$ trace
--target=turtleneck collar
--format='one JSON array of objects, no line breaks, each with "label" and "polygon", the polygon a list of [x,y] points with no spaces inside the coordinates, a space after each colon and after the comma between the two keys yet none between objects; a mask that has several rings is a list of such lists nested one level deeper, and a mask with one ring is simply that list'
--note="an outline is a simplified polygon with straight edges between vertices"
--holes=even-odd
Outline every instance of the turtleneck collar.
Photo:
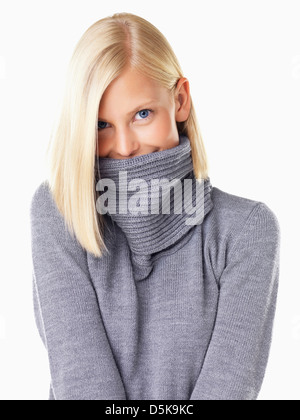
[{"label": "turtleneck collar", "polygon": [[[195,178],[191,154],[191,146],[189,138],[184,135],[180,135],[178,145],[170,149],[138,156],[126,159],[116,159],[96,157],[95,171],[96,175],[96,181],[101,180],[97,185],[97,190],[102,192],[97,200],[97,210],[103,209],[108,205],[107,213],[125,234],[129,245],[136,279],[140,280],[148,276],[153,266],[153,259],[158,253],[174,247],[179,242],[187,240],[190,233],[196,225],[201,225],[206,215],[213,207],[211,192],[212,187],[209,178],[200,181]],[[169,184],[175,185],[175,188],[154,188],[153,179],[162,184],[162,179]],[[115,190],[106,182],[107,178],[115,184]],[[155,203],[157,208],[154,215],[151,205],[155,207]],[[108,191],[103,187],[108,184]],[[174,191],[179,191],[180,193],[174,195]]]}]

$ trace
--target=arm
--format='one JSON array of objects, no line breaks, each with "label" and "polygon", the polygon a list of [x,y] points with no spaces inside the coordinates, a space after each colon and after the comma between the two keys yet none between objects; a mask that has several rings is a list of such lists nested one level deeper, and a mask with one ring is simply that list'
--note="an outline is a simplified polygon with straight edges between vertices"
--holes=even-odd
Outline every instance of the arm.
[{"label": "arm", "polygon": [[52,399],[61,400],[101,400],[109,399],[126,400],[125,390],[105,330],[95,291],[91,281],[87,265],[86,253],[77,241],[73,239],[65,228],[63,219],[49,197],[49,192],[43,185],[33,197],[31,205],[31,226],[32,244],[34,307],[37,326],[48,353],[51,378],[51,391]]},{"label": "arm", "polygon": [[254,207],[237,239],[228,250],[227,263],[219,282],[220,291],[218,309],[214,329],[202,368],[191,395],[190,400],[256,400],[260,390],[265,372],[270,348],[278,285],[279,272],[280,232],[277,219],[273,212],[263,203],[259,203]]}]

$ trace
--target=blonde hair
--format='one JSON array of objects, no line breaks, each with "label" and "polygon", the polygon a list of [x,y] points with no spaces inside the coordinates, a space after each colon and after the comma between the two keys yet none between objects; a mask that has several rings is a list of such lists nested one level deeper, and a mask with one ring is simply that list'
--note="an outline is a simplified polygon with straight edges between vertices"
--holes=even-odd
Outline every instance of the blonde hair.
[{"label": "blonde hair", "polygon": [[[146,20],[136,15],[128,13],[117,13],[98,21],[88,28],[77,44],[69,63],[64,94],[58,121],[47,150],[48,164],[48,183],[55,202],[71,234],[75,236],[83,248],[97,257],[101,257],[106,246],[103,239],[103,231],[104,223],[102,217],[96,210],[95,168],[95,152],[97,145],[99,104],[106,88],[122,71],[128,64],[159,83],[174,93],[178,81],[184,74],[168,41],[158,29]],[[191,144],[194,173],[198,179],[208,179],[207,157],[192,101],[188,120],[177,123],[178,133],[188,135]]]}]

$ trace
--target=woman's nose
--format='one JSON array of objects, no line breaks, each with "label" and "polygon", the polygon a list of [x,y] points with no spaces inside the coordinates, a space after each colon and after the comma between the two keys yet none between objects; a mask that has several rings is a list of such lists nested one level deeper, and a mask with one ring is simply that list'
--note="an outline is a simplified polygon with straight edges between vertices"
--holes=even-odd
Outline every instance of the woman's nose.
[{"label": "woman's nose", "polygon": [[115,154],[117,159],[124,159],[135,156],[138,152],[140,148],[140,146],[139,142],[133,135],[130,131],[124,130],[126,131],[120,131],[116,134],[113,147],[114,151],[114,155]]}]

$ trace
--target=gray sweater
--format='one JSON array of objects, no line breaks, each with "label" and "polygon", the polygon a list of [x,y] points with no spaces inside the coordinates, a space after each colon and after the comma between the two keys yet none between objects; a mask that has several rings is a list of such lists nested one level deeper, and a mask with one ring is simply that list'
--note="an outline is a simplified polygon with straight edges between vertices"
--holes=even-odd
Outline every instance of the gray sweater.
[{"label": "gray sweater", "polygon": [[[184,211],[180,214],[115,214],[111,211],[102,216],[105,221],[105,242],[109,251],[101,258],[97,258],[84,250],[65,228],[64,221],[55,204],[46,181],[39,185],[32,198],[30,216],[31,222],[34,305],[37,327],[48,353],[51,381],[49,400],[256,400],[264,377],[270,348],[279,277],[280,230],[277,218],[266,204],[230,194],[211,186],[209,178],[203,182],[201,191],[196,190],[188,137],[181,136],[179,145],[174,148],[124,160],[98,158],[96,163],[100,165],[101,178],[116,179],[120,170],[126,170],[129,180],[143,178],[148,183],[152,178],[192,179],[192,203],[203,212],[197,224],[186,224],[191,215]],[[140,192],[141,202],[149,197],[149,191]],[[117,203],[130,198],[120,194]],[[97,209],[104,209],[104,204],[98,204]]]}]

